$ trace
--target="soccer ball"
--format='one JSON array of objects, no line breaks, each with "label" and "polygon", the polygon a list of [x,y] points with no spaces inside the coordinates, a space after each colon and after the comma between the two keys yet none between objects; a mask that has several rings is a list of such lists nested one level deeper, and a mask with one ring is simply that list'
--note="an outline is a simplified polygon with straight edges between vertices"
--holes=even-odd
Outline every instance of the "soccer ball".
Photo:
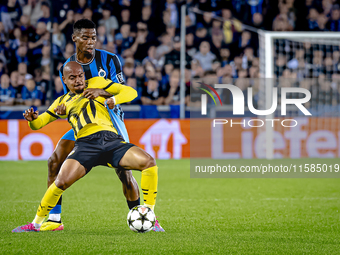
[{"label": "soccer ball", "polygon": [[154,227],[156,219],[156,217],[154,213],[150,208],[143,205],[140,205],[135,207],[130,210],[127,216],[127,223],[130,229],[135,232],[142,233],[148,232]]}]

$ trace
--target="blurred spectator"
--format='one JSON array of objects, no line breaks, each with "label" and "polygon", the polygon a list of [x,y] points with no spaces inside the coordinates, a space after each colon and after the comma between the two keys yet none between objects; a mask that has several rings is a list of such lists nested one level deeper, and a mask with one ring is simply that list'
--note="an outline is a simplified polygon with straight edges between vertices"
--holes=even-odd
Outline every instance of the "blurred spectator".
[{"label": "blurred spectator", "polygon": [[65,50],[66,43],[66,39],[64,34],[60,31],[58,23],[53,23],[53,44],[57,46],[61,52]]},{"label": "blurred spectator", "polygon": [[73,10],[69,10],[66,15],[66,19],[60,24],[59,25],[58,29],[64,34],[67,41],[71,41],[71,37],[73,33],[74,14]]},{"label": "blurred spectator", "polygon": [[313,30],[317,30],[319,29],[318,22],[317,22],[319,14],[317,10],[315,8],[311,8],[309,11],[308,20],[307,19],[308,23],[308,30],[313,31]]},{"label": "blurred spectator", "polygon": [[8,44],[8,34],[5,30],[5,28],[3,22],[0,22],[0,42],[1,44],[5,44],[7,42]]},{"label": "blurred spectator", "polygon": [[205,41],[202,41],[199,47],[199,52],[194,55],[194,59],[198,60],[200,64],[204,71],[213,69],[212,68],[212,63],[215,58],[216,60],[216,56],[210,51],[210,46],[209,42]]},{"label": "blurred spectator", "polygon": [[134,64],[133,59],[129,59],[129,60],[127,59],[123,67],[123,74],[125,78],[125,80],[126,80],[131,77],[133,77],[134,73]]},{"label": "blurred spectator", "polygon": [[145,57],[147,57],[148,48],[152,45],[154,39],[152,34],[148,31],[147,24],[142,22],[138,22],[137,25],[137,32],[136,39],[134,43],[130,49],[134,52],[134,56],[136,60],[142,61]]},{"label": "blurred spectator", "polygon": [[83,13],[83,18],[91,20],[93,20],[93,13],[92,9],[88,7],[88,8],[85,9]]},{"label": "blurred spectator", "polygon": [[107,34],[106,31],[106,27],[104,25],[100,25],[97,29],[97,40],[101,42],[103,47],[103,48],[107,48],[106,47],[109,42],[113,42],[113,36],[111,34]]},{"label": "blurred spectator", "polygon": [[19,75],[18,71],[14,70],[16,71],[12,71],[10,75],[10,83],[15,92],[15,97],[20,99],[21,97],[21,93],[23,85],[20,85],[19,82]]},{"label": "blurred spectator", "polygon": [[27,106],[34,106],[38,107],[41,106],[43,95],[37,88],[34,80],[32,79],[28,80],[27,80],[25,85],[22,90],[22,99],[24,100],[24,104]]},{"label": "blurred spectator", "polygon": [[235,38],[237,38],[237,34],[241,32],[242,30],[242,23],[233,17],[230,9],[223,8],[222,11],[222,17],[224,21],[223,28],[224,40],[226,44],[228,44],[232,43]]},{"label": "blurred spectator", "polygon": [[110,6],[109,5],[105,5],[104,7],[103,5],[103,9],[102,13],[103,17],[101,20],[99,20],[98,24],[101,25],[105,26],[107,36],[110,36],[111,34],[111,38],[115,33],[115,29],[116,31],[119,27],[119,25],[116,17],[115,16],[111,16],[111,12],[112,10]]},{"label": "blurred spectator", "polygon": [[[167,86],[167,90],[164,94],[165,97],[164,102],[165,105],[179,105],[180,103],[180,73],[179,69],[174,69],[171,73],[169,83]],[[189,95],[189,91],[187,88],[185,92],[185,97],[188,97]],[[186,101],[188,100],[186,99],[185,99]]]},{"label": "blurred spectator", "polygon": [[0,106],[11,105],[13,105],[15,100],[15,95],[16,95],[15,91],[10,84],[10,80],[8,75],[6,74],[2,74],[0,82],[1,82],[0,87]]},{"label": "blurred spectator", "polygon": [[221,63],[222,63],[221,66],[223,67],[229,64],[230,64],[231,60],[230,62],[230,52],[229,48],[225,47],[226,48],[222,48],[220,49]]},{"label": "blurred spectator", "polygon": [[15,51],[19,48],[19,46],[24,44],[23,40],[22,33],[19,27],[15,28],[13,32],[14,38],[15,39],[10,40],[10,50]]},{"label": "blurred spectator", "polygon": [[[49,82],[43,78],[43,72],[42,74],[43,68],[38,68],[34,70],[34,79],[36,83],[37,88],[45,95],[48,90],[48,85]],[[45,97],[44,98],[45,100]]]},{"label": "blurred spectator", "polygon": [[163,33],[160,40],[161,40],[161,44],[157,47],[156,51],[155,56],[156,59],[160,59],[163,56],[168,53],[172,50],[172,43],[171,38],[169,34],[165,32],[166,33]]},{"label": "blurred spectator", "polygon": [[20,5],[18,1],[16,0],[7,0],[7,4],[2,6],[0,10],[1,20],[4,23],[5,27],[5,31],[7,31],[12,30],[17,23],[19,21],[22,14],[22,10]]},{"label": "blurred spectator", "polygon": [[123,8],[121,12],[121,25],[126,24],[127,24],[127,23],[131,25],[130,18],[130,10],[127,8]]},{"label": "blurred spectator", "polygon": [[70,58],[75,52],[74,44],[72,43],[68,43],[65,48],[64,57],[66,59]]},{"label": "blurred spectator", "polygon": [[328,22],[326,26],[328,30],[333,31],[340,31],[340,8],[338,4],[337,4],[333,6],[331,13],[331,18]]},{"label": "blurred spectator", "polygon": [[73,1],[73,6],[71,6],[71,9],[75,10],[75,13],[83,13],[86,8],[88,7],[87,2],[86,0],[80,0],[76,1]]},{"label": "blurred spectator", "polygon": [[43,1],[41,0],[28,0],[27,5],[26,4],[23,8],[23,13],[28,16],[30,21],[31,25],[36,26],[37,24],[38,19],[40,19],[41,18],[43,13],[41,11],[41,5]]},{"label": "blurred spectator", "polygon": [[147,57],[143,59],[142,63],[143,65],[147,62],[150,62],[154,65],[152,66],[158,67],[159,65],[158,66],[158,61],[155,56],[156,56],[156,47],[153,45],[151,45],[148,50],[148,55]]},{"label": "blurred spectator", "polygon": [[135,89],[136,90],[138,95],[137,96],[133,101],[127,103],[127,104],[132,105],[141,104],[142,87],[141,89],[141,87],[137,87],[137,81],[135,77],[130,77],[126,79],[126,85],[131,87]]},{"label": "blurred spectator", "polygon": [[37,25],[36,33],[30,39],[29,37],[28,47],[31,52],[32,57],[36,57],[42,54],[41,49],[42,51],[43,46],[48,44],[49,42],[49,33],[47,32],[46,25],[44,22],[39,22]]},{"label": "blurred spectator", "polygon": [[50,21],[50,7],[48,3],[44,1],[44,2],[41,3],[41,5],[42,17],[37,20],[37,23],[42,22],[43,22],[47,25]]},{"label": "blurred spectator", "polygon": [[55,77],[54,82],[53,96],[53,100],[55,100],[59,97],[63,95],[64,95],[64,91],[62,82],[60,78],[59,77]]},{"label": "blurred spectator", "polygon": [[188,33],[185,38],[186,46],[186,51],[190,57],[192,57],[196,54],[197,50],[194,44],[194,37],[193,33]]},{"label": "blurred spectator", "polygon": [[[172,64],[174,68],[180,68],[180,57],[181,41],[179,36],[175,36],[173,40],[173,50],[169,53],[165,55],[165,60],[164,64],[166,65],[168,64]],[[186,52],[186,61],[185,66],[189,68],[190,68],[190,64],[192,59]]]},{"label": "blurred spectator", "polygon": [[28,59],[27,54],[28,50],[26,45],[22,45],[17,49],[16,53],[15,58],[16,56],[15,66],[16,66],[21,63],[29,64],[28,63]]},{"label": "blurred spectator", "polygon": [[179,14],[176,3],[175,2],[177,1],[173,0],[166,0],[165,7],[165,9],[169,11],[170,15],[170,24],[176,26],[174,27],[178,27],[179,18]]},{"label": "blurred spectator", "polygon": [[156,77],[150,77],[148,81],[146,86],[143,87],[141,100],[143,105],[161,105],[163,104],[165,95],[163,91],[160,89],[159,84],[159,83]]},{"label": "blurred spectator", "polygon": [[[120,29],[120,33],[115,36],[116,44],[118,48],[118,52],[121,53],[130,48],[132,45],[134,41],[134,39],[130,34],[131,25],[129,24],[123,24]],[[119,44],[117,41],[117,40],[121,39],[121,42],[119,46]]]}]

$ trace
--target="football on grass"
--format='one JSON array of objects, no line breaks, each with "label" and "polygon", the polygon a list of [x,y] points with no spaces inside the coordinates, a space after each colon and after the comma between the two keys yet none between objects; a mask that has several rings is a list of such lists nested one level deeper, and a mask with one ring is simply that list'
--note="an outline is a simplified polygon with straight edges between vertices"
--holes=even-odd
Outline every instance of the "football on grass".
[{"label": "football on grass", "polygon": [[156,219],[156,217],[154,213],[150,208],[143,205],[140,205],[135,207],[130,210],[127,216],[127,223],[130,229],[135,232],[142,233],[148,232],[154,227]]}]

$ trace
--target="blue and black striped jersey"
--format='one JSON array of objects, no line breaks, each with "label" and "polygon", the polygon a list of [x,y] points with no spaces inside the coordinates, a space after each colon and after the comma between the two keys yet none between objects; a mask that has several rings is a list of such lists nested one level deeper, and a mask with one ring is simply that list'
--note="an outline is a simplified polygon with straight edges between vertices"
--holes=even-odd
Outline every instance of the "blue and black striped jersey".
[{"label": "blue and black striped jersey", "polygon": [[124,79],[123,77],[121,63],[116,55],[107,51],[101,50],[96,49],[93,59],[88,63],[84,64],[77,61],[76,54],[72,55],[69,59],[67,59],[63,66],[60,68],[59,73],[61,79],[63,83],[65,95],[69,91],[67,87],[64,83],[62,79],[63,72],[63,68],[65,64],[71,61],[75,61],[80,64],[83,68],[85,75],[86,80],[99,76],[104,78],[109,79],[116,83],[124,83]]},{"label": "blue and black striped jersey", "polygon": [[[68,59],[66,61],[60,69],[59,71],[59,75],[63,84],[65,95],[69,90],[62,80],[63,73],[63,69],[66,63],[71,61],[75,61],[80,64],[83,68],[85,75],[85,81],[94,77],[103,77],[111,80],[116,83],[124,83],[124,78],[122,72],[122,68],[121,63],[117,55],[106,51],[102,50],[95,49],[95,53],[93,58],[90,62],[85,64],[77,61],[76,54],[73,55]],[[116,105],[112,110],[108,109],[113,123],[117,130],[121,130],[120,135],[122,135],[125,141],[129,141],[128,135],[125,127],[124,120],[123,116],[124,116],[123,112],[120,106]]]}]

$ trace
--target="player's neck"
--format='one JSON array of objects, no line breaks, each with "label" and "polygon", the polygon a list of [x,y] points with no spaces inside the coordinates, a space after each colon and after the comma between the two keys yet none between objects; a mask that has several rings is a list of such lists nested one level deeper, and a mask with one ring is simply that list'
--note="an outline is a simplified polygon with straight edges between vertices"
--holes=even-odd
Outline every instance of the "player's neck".
[{"label": "player's neck", "polygon": [[80,51],[77,51],[76,58],[77,62],[84,64],[86,64],[93,60],[94,56],[94,51],[93,54],[86,54]]}]

